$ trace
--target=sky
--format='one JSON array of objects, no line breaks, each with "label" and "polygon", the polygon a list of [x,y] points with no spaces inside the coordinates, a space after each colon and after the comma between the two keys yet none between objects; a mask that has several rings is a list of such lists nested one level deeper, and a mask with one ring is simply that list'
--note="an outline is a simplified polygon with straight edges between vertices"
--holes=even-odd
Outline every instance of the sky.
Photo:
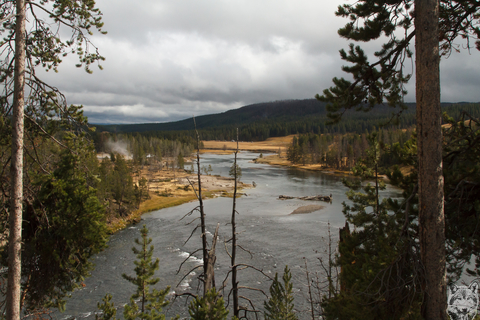
[{"label": "sky", "polygon": [[[57,73],[50,72],[44,76],[47,82],[58,87],[66,96],[69,104],[81,104],[90,123],[105,124],[168,122],[206,114],[218,113],[256,103],[289,99],[310,99],[332,85],[332,78],[346,76],[341,70],[342,62],[338,50],[348,47],[349,41],[339,37],[336,31],[347,23],[347,19],[335,16],[337,5],[354,2],[352,0],[138,0],[96,0],[97,6],[102,11],[107,35],[95,34],[91,39],[105,59],[102,71],[93,66],[94,74],[88,74],[80,68],[75,68],[75,56],[65,58]],[[480,52],[463,50],[460,54],[455,53],[441,62],[441,102],[480,102]],[[408,93],[404,101],[415,102],[414,78],[407,86]],[[379,48],[380,42],[360,44],[370,53]],[[407,65],[407,71],[413,72],[413,66]]]}]

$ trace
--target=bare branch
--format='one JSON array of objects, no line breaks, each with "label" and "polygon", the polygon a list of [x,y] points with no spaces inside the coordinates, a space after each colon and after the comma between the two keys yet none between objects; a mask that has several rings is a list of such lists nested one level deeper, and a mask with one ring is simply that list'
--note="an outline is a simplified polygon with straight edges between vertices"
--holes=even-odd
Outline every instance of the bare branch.
[{"label": "bare branch", "polygon": [[[194,271],[199,268],[203,266],[201,265],[197,265],[199,266],[196,266],[183,276],[181,280],[177,283],[176,287],[178,287],[183,280]],[[202,275],[198,276],[201,277],[201,276]],[[178,270],[177,273],[178,275]]]},{"label": "bare branch", "polygon": [[190,235],[184,243],[183,246],[185,246],[185,245],[191,238],[195,232],[199,227],[199,225],[197,225],[192,231]]},{"label": "bare branch", "polygon": [[195,252],[190,253],[188,257],[186,257],[180,265],[176,273],[177,274],[179,273],[184,263],[191,257],[196,253],[202,249],[198,249],[194,251]]}]

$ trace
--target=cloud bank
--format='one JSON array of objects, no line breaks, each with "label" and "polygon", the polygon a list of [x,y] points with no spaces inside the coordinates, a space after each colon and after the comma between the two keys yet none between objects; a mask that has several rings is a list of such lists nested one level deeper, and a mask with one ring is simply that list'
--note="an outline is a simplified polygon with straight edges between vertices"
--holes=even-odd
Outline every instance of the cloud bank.
[{"label": "cloud bank", "polygon": [[[99,70],[90,75],[75,67],[75,57],[66,57],[57,74],[49,73],[44,76],[66,94],[69,103],[82,104],[91,123],[135,123],[172,121],[205,114],[221,112],[253,103],[285,99],[310,99],[332,85],[331,78],[344,75],[341,70],[342,62],[337,50],[348,47],[348,42],[336,33],[347,21],[334,15],[337,6],[349,0],[316,1],[310,0],[289,1],[281,0],[207,0],[203,1],[193,0],[172,1],[162,0],[140,0],[133,3],[126,0],[97,0],[97,5],[103,13],[107,35],[94,35],[92,41],[106,58],[103,71]],[[473,50],[470,55],[466,50],[460,54],[453,54],[441,64],[442,101],[480,101],[480,74],[479,53]],[[406,101],[414,101],[413,81],[408,86]],[[370,53],[375,50],[375,44],[362,44]]]}]

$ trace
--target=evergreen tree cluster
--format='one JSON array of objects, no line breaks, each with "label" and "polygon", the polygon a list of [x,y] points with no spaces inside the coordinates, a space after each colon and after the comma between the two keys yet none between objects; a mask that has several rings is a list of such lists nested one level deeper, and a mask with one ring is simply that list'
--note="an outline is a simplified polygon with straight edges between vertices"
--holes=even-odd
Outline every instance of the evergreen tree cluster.
[{"label": "evergreen tree cluster", "polygon": [[[132,295],[129,303],[125,305],[123,315],[125,319],[132,320],[138,319],[145,320],[161,320],[167,319],[161,310],[169,304],[167,297],[170,287],[160,290],[152,288],[159,282],[159,278],[155,277],[155,271],[159,269],[159,258],[153,259],[153,253],[154,248],[151,244],[152,239],[148,237],[148,230],[145,224],[140,231],[141,237],[134,240],[138,246],[131,249],[138,259],[134,261],[135,267],[135,276],[121,275],[124,279],[135,285],[136,289]],[[265,319],[278,320],[298,320],[294,310],[293,285],[291,281],[291,274],[287,265],[282,276],[283,284],[278,278],[277,272],[270,287],[270,298],[264,302],[265,312]],[[214,287],[203,296],[198,295],[189,303],[188,310],[191,320],[226,320],[229,312],[226,308],[225,302],[221,294]],[[110,294],[106,295],[97,305],[100,312],[96,314],[96,320],[115,320],[117,310]],[[233,320],[239,320],[234,315]]]},{"label": "evergreen tree cluster", "polygon": [[274,279],[270,288],[270,299],[264,302],[265,312],[265,320],[296,320],[298,319],[294,311],[293,285],[291,282],[291,274],[288,266],[285,266],[284,273],[282,277],[283,283],[278,280],[278,273],[276,273]]},{"label": "evergreen tree cluster", "polygon": [[137,184],[133,183],[133,171],[131,166],[123,156],[123,155],[112,153],[110,159],[106,158],[101,161],[97,169],[98,176],[97,193],[99,198],[106,209],[107,213],[107,217],[127,216],[133,210],[138,208],[141,202],[149,197],[148,190],[147,179],[143,177],[139,180]]},{"label": "evergreen tree cluster", "polygon": [[142,165],[153,162],[159,162],[165,157],[174,158],[179,165],[184,157],[188,156],[193,152],[194,140],[189,137],[182,137],[176,136],[172,139],[164,138],[159,134],[158,136],[152,133],[118,134],[114,134],[106,132],[102,132],[93,134],[93,138],[97,152],[114,153],[118,153],[131,157],[135,165]]},{"label": "evergreen tree cluster", "polygon": [[[415,125],[415,103],[405,103],[407,109],[402,111],[401,117],[394,113],[386,106],[379,105],[368,113],[358,112],[347,112],[343,114],[341,122],[333,123],[327,115],[325,105],[313,99],[306,100],[290,101],[273,103],[269,109],[262,107],[263,104],[248,106],[222,114],[204,116],[210,119],[203,122],[197,117],[198,131],[203,140],[210,140],[231,141],[237,138],[236,128],[238,128],[240,141],[262,141],[272,137],[280,137],[295,134],[339,134],[352,133],[361,134],[376,131],[382,124],[384,129],[398,128],[403,129],[410,128]],[[194,145],[196,133],[191,127],[191,119],[180,121],[183,125],[175,125],[180,122],[161,124],[149,124],[117,126],[97,126],[103,135],[115,133],[133,135],[135,131],[141,136],[181,142],[181,143]],[[443,103],[442,110],[455,117],[465,110],[475,117],[480,117],[479,103],[465,103],[457,104]],[[99,141],[98,134],[94,140]],[[282,104],[289,106],[282,108]],[[232,111],[232,115],[226,116]],[[275,111],[277,107],[279,111]]]},{"label": "evergreen tree cluster", "polygon": [[[422,290],[425,279],[425,271],[421,262],[419,243],[418,218],[418,206],[417,149],[415,135],[402,145],[395,143],[391,146],[391,156],[395,155],[403,165],[412,168],[411,172],[403,174],[395,164],[387,173],[391,183],[403,189],[403,199],[381,198],[377,192],[385,187],[378,178],[379,157],[373,155],[378,154],[379,146],[378,136],[370,136],[369,147],[365,159],[357,163],[354,169],[355,174],[363,179],[356,182],[344,182],[352,189],[346,194],[353,204],[349,205],[344,204],[344,214],[354,229],[339,245],[339,255],[336,263],[342,269],[339,280],[342,289],[329,299],[325,297],[322,306],[325,319],[421,319]],[[478,199],[480,190],[478,185],[480,170],[478,165],[480,148],[480,121],[464,113],[454,120],[445,114],[443,158],[444,163],[443,172],[445,179],[446,255],[449,281],[458,281],[470,261],[475,260],[475,268],[466,268],[467,273],[478,277],[480,262],[480,233],[476,227],[480,222],[480,215]],[[364,180],[375,183],[360,183]]]},{"label": "evergreen tree cluster", "polygon": [[[342,169],[351,169],[358,161],[366,156],[366,151],[368,148],[368,132],[360,134],[321,134],[303,134],[293,138],[292,143],[287,150],[287,159],[295,164],[321,164],[331,168]],[[379,135],[378,139],[381,147],[379,158],[380,167],[392,166],[396,160],[389,155],[389,149],[384,147],[397,142],[401,147],[411,136],[413,129],[391,129],[382,129],[378,131]]]},{"label": "evergreen tree cluster", "polygon": [[[84,135],[65,130],[54,132],[54,140],[47,136],[29,133],[29,140],[25,141],[23,214],[22,235],[23,248],[22,253],[22,309],[34,312],[38,309],[49,307],[63,308],[69,292],[76,288],[93,268],[90,257],[104,248],[107,240],[105,212],[102,202],[98,199],[97,192],[98,178],[96,172],[98,161],[92,144]],[[5,240],[8,230],[7,220],[11,211],[9,163],[10,135],[2,134],[0,149],[3,170],[0,175],[2,205],[0,209],[0,233]],[[9,241],[2,241],[0,249],[0,262],[5,267],[9,258],[7,247]],[[2,290],[6,283],[6,273],[2,273]]]}]

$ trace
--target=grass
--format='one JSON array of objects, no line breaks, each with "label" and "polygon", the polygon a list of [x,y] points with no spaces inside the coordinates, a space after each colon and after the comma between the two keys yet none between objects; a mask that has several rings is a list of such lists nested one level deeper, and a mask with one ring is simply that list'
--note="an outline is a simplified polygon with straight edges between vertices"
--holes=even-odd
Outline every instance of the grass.
[{"label": "grass", "polygon": [[[112,234],[127,227],[129,225],[138,223],[141,219],[142,214],[171,207],[180,205],[189,202],[197,200],[197,197],[193,193],[189,195],[166,197],[160,196],[153,193],[150,194],[151,198],[141,203],[140,208],[131,213],[128,217],[116,218],[111,219],[108,223],[108,230],[109,234]],[[216,193],[215,191],[202,191],[202,198],[205,199],[214,197]]]},{"label": "grass", "polygon": [[[276,153],[280,148],[283,154],[291,143],[294,135],[284,137],[275,137],[269,138],[265,141],[249,142],[239,142],[239,149],[244,150],[256,152],[271,152]],[[203,141],[204,148],[210,150],[202,150],[205,152],[213,153],[226,154],[230,153],[237,148],[237,143],[232,141]]]}]

